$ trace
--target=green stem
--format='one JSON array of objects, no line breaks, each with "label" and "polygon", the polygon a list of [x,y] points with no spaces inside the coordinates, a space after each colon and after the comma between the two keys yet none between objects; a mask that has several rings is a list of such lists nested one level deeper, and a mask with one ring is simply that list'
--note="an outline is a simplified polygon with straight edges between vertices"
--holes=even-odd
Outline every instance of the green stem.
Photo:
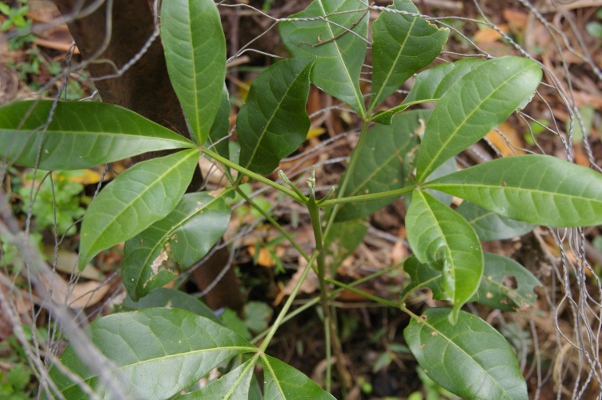
[{"label": "green stem", "polygon": [[343,180],[340,184],[338,189],[337,198],[332,200],[326,200],[320,205],[324,207],[335,204],[331,212],[325,229],[324,236],[327,236],[333,224],[342,202],[336,202],[336,200],[341,200],[344,195],[350,179],[350,177],[358,161],[360,150],[363,145],[368,129],[369,121],[364,121],[360,134],[358,142],[351,154],[351,158],[346,172],[344,175]]},{"label": "green stem", "polygon": [[399,197],[415,190],[419,185],[413,185],[402,188],[389,191],[382,192],[363,195],[325,200],[324,202],[320,203],[320,207],[326,207],[334,205],[338,206],[338,205],[346,203],[367,201],[385,198],[390,197]]},{"label": "green stem", "polygon": [[372,300],[381,304],[396,308],[400,308],[400,303],[391,301],[375,296],[351,286],[335,280],[334,279],[326,278],[326,281],[342,288],[350,291]]},{"label": "green stem", "polygon": [[268,222],[278,229],[282,235],[286,238],[305,260],[309,260],[310,256],[305,252],[289,233],[264,210],[260,207],[237,186],[236,190],[238,194],[242,197],[254,208],[264,216]]},{"label": "green stem", "polygon": [[[306,310],[320,303],[322,297],[318,296],[306,302],[287,315],[282,321],[283,324]],[[352,287],[356,286],[390,272],[400,268],[403,264],[404,263],[397,264],[357,280],[347,285],[347,286]],[[332,291],[329,294],[329,301],[337,297],[344,289],[340,288]],[[250,341],[255,343],[267,335],[270,330],[265,330]]]},{"label": "green stem", "polygon": [[204,154],[237,171],[240,173],[274,188],[288,195],[299,203],[304,204],[307,202],[307,198],[302,198],[296,193],[292,190],[271,180],[249,170],[223,157],[218,154],[203,147],[199,148]]},{"label": "green stem", "polygon": [[269,331],[266,337],[259,348],[260,353],[264,353],[280,325],[281,325],[286,314],[290,308],[308,273],[319,254],[316,250],[310,258],[307,265],[303,271],[300,278],[279,314],[276,320]]},{"label": "green stem", "polygon": [[329,299],[329,289],[326,283],[326,267],[324,243],[321,223],[320,210],[315,198],[315,192],[310,185],[310,198],[306,205],[308,209],[310,216],[316,244],[316,248],[319,253],[317,260],[318,266],[318,275],[320,287],[320,300],[324,318],[324,323],[326,346],[326,357],[327,363],[325,389],[330,393],[331,385],[331,366],[330,362],[331,356],[331,343],[335,353],[337,371],[343,387],[348,388],[351,386],[351,376],[344,363],[344,359],[341,345],[336,332],[336,326],[330,312]]}]

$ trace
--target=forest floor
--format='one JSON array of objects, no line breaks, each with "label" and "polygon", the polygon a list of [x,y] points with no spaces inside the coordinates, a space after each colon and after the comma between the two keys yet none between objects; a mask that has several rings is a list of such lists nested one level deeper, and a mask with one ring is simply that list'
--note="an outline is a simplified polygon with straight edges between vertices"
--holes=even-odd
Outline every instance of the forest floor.
[{"label": "forest floor", "polygon": [[[469,0],[418,0],[414,2],[424,14],[443,18],[454,29],[439,61],[455,61],[484,51],[493,56],[519,55],[519,51],[500,36],[501,30],[558,78],[556,83],[547,75],[540,95],[524,111],[542,126],[531,135],[526,121],[513,116],[499,128],[503,135],[494,131],[458,158],[459,165],[470,165],[502,155],[510,156],[531,151],[568,158],[564,140],[572,136],[571,157],[577,164],[602,166],[602,81],[590,65],[602,66],[602,1],[542,2],[540,15],[551,24],[546,27],[520,2],[487,0],[476,3]],[[529,269],[545,286],[538,289],[539,299],[534,307],[511,314],[473,305],[466,307],[496,327],[515,348],[531,394],[541,399],[556,398],[559,389],[568,400],[580,370],[578,353],[559,337],[558,331],[570,332],[575,321],[561,300],[564,296],[559,277],[563,257],[586,257],[597,273],[602,273],[602,229],[596,227],[585,230],[586,245],[581,253],[568,247],[561,250],[548,230],[541,227],[526,235],[508,240],[484,243],[485,250],[511,257]],[[343,394],[335,382],[337,399],[405,399],[431,393],[430,399],[450,399],[426,378],[404,344],[403,331],[410,319],[398,310],[380,306],[352,292],[343,292],[335,301],[343,351],[355,385]],[[72,60],[65,57],[73,42],[65,24],[53,24],[59,16],[51,1],[29,0],[26,19],[35,25],[53,25],[20,42],[0,40],[0,105],[15,100],[35,97],[41,91],[51,99],[59,94],[70,101],[92,95],[93,89],[84,72],[71,74],[66,81],[51,80],[70,63],[80,61],[76,50]],[[247,318],[270,321],[295,283],[300,259],[295,249],[278,239],[281,233],[240,206],[234,214],[226,239],[235,238],[247,225],[260,224],[252,233],[237,240],[234,260],[246,299],[254,306],[247,309]],[[229,68],[227,78],[232,100],[231,121],[235,119],[253,78],[274,60],[264,54],[287,55],[275,29],[265,33],[272,21],[244,8],[223,8],[223,19],[230,55],[252,41],[252,49]],[[343,260],[336,272],[337,279],[349,282],[398,264],[410,255],[404,228],[405,205],[401,199],[369,217],[367,235],[354,252]],[[313,117],[309,136],[296,155],[283,162],[282,169],[322,163],[316,175],[320,187],[327,189],[338,181],[344,169],[344,161],[357,139],[355,135],[339,136],[357,128],[359,120],[350,112],[334,110]],[[325,369],[323,326],[317,311],[311,308],[284,325],[268,351],[321,383]],[[86,310],[91,315],[110,312],[122,286],[118,278],[107,283],[102,279],[118,268],[122,256],[119,249],[103,254],[96,268],[79,284],[79,292],[96,291]],[[268,191],[258,196],[307,251],[312,249],[313,233],[306,214],[290,202]],[[363,291],[393,300],[408,279],[400,267],[360,286]],[[0,315],[0,370],[8,370],[15,362],[11,323]],[[284,17],[302,10],[307,2],[265,1],[246,1],[276,17]],[[310,114],[329,108],[338,101],[312,87],[308,108]],[[426,290],[411,298],[408,306],[419,313],[426,307],[438,304]],[[81,194],[92,193],[100,177],[99,171],[90,171],[84,175],[67,179],[88,187]],[[25,171],[15,169],[3,184],[27,187],[32,181]],[[310,277],[297,304],[317,295],[317,285]],[[571,126],[571,114],[567,102],[580,112],[585,130]],[[65,258],[73,255],[77,233],[63,243]],[[222,178],[214,170],[208,177],[208,188],[218,187]],[[18,191],[14,192],[15,212],[26,218]],[[582,397],[591,399],[600,389],[594,381]],[[51,245],[49,232],[40,230],[41,243]],[[564,99],[554,87],[559,85],[573,97]],[[116,173],[130,165],[127,161],[112,166]],[[592,294],[599,289],[594,276],[590,273]],[[474,20],[483,21],[486,15],[493,27],[475,24]],[[395,106],[403,96],[389,98],[387,106]],[[63,273],[66,278],[73,260],[67,259]],[[0,14],[0,24],[9,18]],[[560,387],[557,376],[562,376],[563,383]],[[191,283],[190,292],[198,291]]]}]

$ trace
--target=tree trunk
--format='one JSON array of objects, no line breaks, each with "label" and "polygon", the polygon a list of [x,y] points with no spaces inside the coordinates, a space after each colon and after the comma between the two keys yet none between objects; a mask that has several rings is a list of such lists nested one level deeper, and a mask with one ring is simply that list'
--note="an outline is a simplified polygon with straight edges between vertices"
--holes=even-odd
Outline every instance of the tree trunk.
[{"label": "tree trunk", "polygon": [[[139,54],[156,30],[151,3],[147,0],[117,0],[112,3],[112,10],[108,10],[108,1],[102,2],[94,12],[83,14],[92,6],[100,2],[97,0],[53,0],[66,20],[70,31],[84,59],[90,62],[87,68],[103,101],[121,106],[137,113],[184,136],[190,138],[184,116],[178,100],[169,79],[162,44],[158,36],[143,54]],[[237,279],[231,267],[217,285],[205,297],[207,304],[214,309],[227,307],[240,311],[243,303]],[[193,278],[201,290],[209,286],[225,265],[223,261],[228,259],[227,248],[215,252],[213,256],[193,272]],[[188,191],[193,191],[199,188],[203,179],[198,168]],[[101,78],[116,74],[120,68],[138,57],[137,61],[119,77]],[[136,162],[161,155],[165,153],[151,153],[136,157]]]}]

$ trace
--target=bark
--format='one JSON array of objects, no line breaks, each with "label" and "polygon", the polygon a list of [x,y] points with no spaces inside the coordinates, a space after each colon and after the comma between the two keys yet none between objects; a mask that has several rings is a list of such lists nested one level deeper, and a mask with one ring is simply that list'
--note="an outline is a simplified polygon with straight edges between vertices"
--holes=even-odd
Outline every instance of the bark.
[{"label": "bark", "polygon": [[[116,74],[119,69],[137,57],[156,29],[150,0],[114,0],[110,14],[107,9],[107,3],[91,0],[53,0],[65,18],[70,31],[84,59],[92,61],[86,66],[103,101],[127,108],[184,136],[189,137],[186,122],[178,100],[169,79],[161,41],[157,37],[140,57],[122,76],[106,79],[98,79],[106,76]],[[239,311],[243,304],[237,279],[231,267],[218,284],[207,295],[205,299],[208,305],[213,308],[228,307]],[[228,254],[226,248],[215,252],[213,256],[193,272],[193,278],[201,290],[206,288],[221,271]],[[188,191],[196,191],[203,179],[198,170]],[[164,153],[154,153],[139,157],[135,161],[158,156]],[[98,3],[99,7],[88,16],[82,13]],[[108,28],[107,22],[110,22],[110,34],[107,36]]]}]

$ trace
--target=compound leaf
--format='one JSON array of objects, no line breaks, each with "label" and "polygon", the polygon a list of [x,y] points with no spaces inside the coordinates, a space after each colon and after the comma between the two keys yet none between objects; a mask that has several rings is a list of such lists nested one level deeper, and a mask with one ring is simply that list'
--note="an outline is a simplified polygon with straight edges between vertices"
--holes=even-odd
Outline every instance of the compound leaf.
[{"label": "compound leaf", "polygon": [[413,251],[419,261],[443,272],[443,281],[442,286],[445,290],[445,295],[453,301],[454,305],[453,315],[454,321],[462,305],[468,301],[478,289],[483,271],[483,254],[478,237],[472,228],[463,217],[422,190],[418,190],[413,192],[411,205],[406,216],[406,225],[408,240]]},{"label": "compound leaf", "polygon": [[[440,52],[449,34],[449,29],[440,29],[422,18],[388,11],[383,11],[373,25],[373,61],[372,92],[370,102],[370,110],[372,110],[393,93],[410,77],[417,71],[431,63]],[[387,10],[395,11],[397,10],[412,13],[418,13],[418,9],[408,0],[395,0],[393,5],[387,7]]]},{"label": "compound leaf", "polygon": [[369,17],[367,11],[366,5],[355,0],[314,0],[304,11],[290,16],[290,18],[302,19],[306,18],[311,20],[286,21],[280,23],[280,35],[289,52],[296,58],[317,57],[311,78],[312,82],[322,90],[349,105],[363,117],[366,115],[364,101],[359,85],[359,79],[366,52],[367,42],[363,38],[367,37]]},{"label": "compound leaf", "polygon": [[498,159],[457,172],[424,184],[424,187],[439,190],[470,201],[507,218],[528,222],[533,224],[557,227],[570,227],[602,225],[602,175],[590,169],[551,156],[539,155],[524,155]]},{"label": "compound leaf", "polygon": [[79,265],[81,269],[99,252],[124,241],[139,233],[157,221],[163,218],[176,206],[190,182],[199,157],[199,150],[186,150],[171,155],[138,163],[123,173],[107,185],[91,203],[82,222]]},{"label": "compound leaf", "polygon": [[226,69],[226,44],[219,13],[214,0],[171,0],[162,2],[161,21],[161,34],[169,76],[183,110],[198,144],[203,145],[209,133],[220,104]]},{"label": "compound leaf", "polygon": [[214,198],[206,192],[199,192],[186,194],[168,216],[155,223],[142,232],[127,241],[125,245],[122,272],[123,281],[128,293],[133,300],[138,300],[153,290],[162,286],[177,276],[175,269],[184,270],[193,265],[205,256],[226,230],[230,219],[230,209],[221,197]]},{"label": "compound leaf", "polygon": [[84,169],[153,151],[194,147],[193,142],[133,112],[112,104],[95,102],[58,102],[55,109],[55,101],[26,101],[9,104],[0,108],[0,157],[27,167],[36,167],[46,170],[61,170]]},{"label": "compound leaf", "polygon": [[523,235],[533,230],[535,226],[531,224],[519,221],[512,220],[501,216],[480,206],[469,201],[463,201],[461,205],[455,210],[461,215],[471,224],[482,242],[508,239]]},{"label": "compound leaf", "polygon": [[[166,399],[191,386],[219,364],[239,354],[256,351],[254,347],[244,339],[217,323],[184,310],[173,308],[152,308],[132,312],[113,314],[99,319],[90,325],[91,341],[117,367],[112,371],[106,371],[118,382],[123,384],[122,389],[133,398],[148,399]],[[110,393],[97,374],[92,371],[77,355],[73,347],[69,346],[61,357],[62,363],[91,386],[101,398],[111,398]],[[79,386],[54,368],[51,372],[51,377],[65,398],[87,398]]]},{"label": "compound leaf", "polygon": [[332,400],[334,397],[322,389],[313,381],[299,371],[285,363],[267,355],[262,357],[263,361],[265,379],[264,394],[264,398],[276,400],[310,399],[325,400]]},{"label": "compound leaf", "polygon": [[[430,111],[422,110],[405,112],[395,117],[391,125],[376,125],[367,133],[362,146],[356,147],[353,152],[359,151],[357,164],[350,177],[345,192],[345,197],[388,191],[404,187],[406,183],[405,180],[409,172],[418,148],[418,135],[430,115]],[[336,221],[344,221],[371,214],[396,200],[396,198],[385,198],[372,201],[347,203],[341,207],[336,217]]]},{"label": "compound leaf", "polygon": [[491,253],[485,253],[484,257],[485,261],[485,266],[482,281],[476,294],[473,301],[495,308],[505,311],[512,311],[534,305],[537,297],[532,288],[538,286],[542,286],[541,282],[530,272],[512,259]]},{"label": "compound leaf", "polygon": [[469,72],[451,86],[440,98],[427,125],[417,161],[416,181],[422,183],[443,162],[478,141],[492,129],[498,126],[513,112],[527,101],[533,94],[541,79],[542,71],[536,62],[528,59],[516,57],[503,57],[489,61]]},{"label": "compound leaf", "polygon": [[310,125],[310,121],[306,111],[306,104],[309,92],[309,74],[313,64],[313,59],[287,59],[276,63],[264,71],[253,81],[246,101],[238,114],[237,123],[237,130],[239,142],[241,147],[240,164],[244,167],[261,174],[269,174],[277,167],[281,159],[292,153],[305,140]]},{"label": "compound leaf", "polygon": [[446,309],[430,308],[422,317],[412,320],[404,332],[405,339],[421,367],[430,378],[448,390],[465,399],[512,400],[528,400],[526,384],[513,351],[503,336],[487,323],[475,315],[460,311],[457,324],[450,324],[449,317],[453,310]]}]

